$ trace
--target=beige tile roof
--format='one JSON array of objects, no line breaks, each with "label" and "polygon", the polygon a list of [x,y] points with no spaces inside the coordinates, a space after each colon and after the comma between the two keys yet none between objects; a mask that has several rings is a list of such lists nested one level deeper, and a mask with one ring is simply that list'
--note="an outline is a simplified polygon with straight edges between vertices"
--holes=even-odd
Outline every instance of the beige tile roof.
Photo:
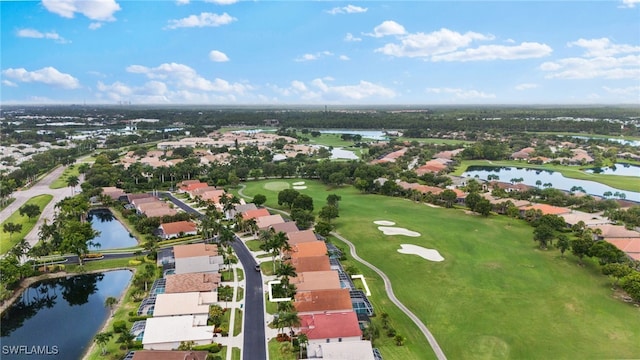
[{"label": "beige tile roof", "polygon": [[328,271],[298,272],[296,277],[290,279],[290,283],[296,285],[297,291],[319,290],[332,289],[340,289],[341,287],[338,272],[334,270]]},{"label": "beige tile roof", "polygon": [[217,273],[188,273],[186,274],[181,274],[167,275],[166,278],[165,293],[201,292],[209,292],[216,289],[221,281],[221,274]]},{"label": "beige tile roof", "polygon": [[316,241],[318,241],[318,240],[315,235],[315,233],[311,230],[301,230],[303,231],[288,232],[287,235],[288,241],[290,245],[293,245],[301,243]]},{"label": "beige tile roof", "polygon": [[176,259],[180,258],[184,258],[204,256],[218,256],[218,249],[217,245],[213,244],[208,244],[198,243],[200,244],[177,245],[173,247],[174,252],[174,256]]}]

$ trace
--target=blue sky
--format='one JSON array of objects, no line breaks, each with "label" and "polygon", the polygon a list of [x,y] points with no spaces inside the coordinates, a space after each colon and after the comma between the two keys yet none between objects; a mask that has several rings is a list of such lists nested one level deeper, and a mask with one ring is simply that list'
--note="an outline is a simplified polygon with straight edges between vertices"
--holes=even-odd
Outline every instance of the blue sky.
[{"label": "blue sky", "polygon": [[40,1],[1,1],[1,86],[0,101],[4,104],[60,103],[115,104],[262,104],[269,105],[312,104],[599,104],[640,103],[640,0],[592,1],[406,1],[337,2],[329,1],[242,1],[226,0],[190,1],[44,0]]}]

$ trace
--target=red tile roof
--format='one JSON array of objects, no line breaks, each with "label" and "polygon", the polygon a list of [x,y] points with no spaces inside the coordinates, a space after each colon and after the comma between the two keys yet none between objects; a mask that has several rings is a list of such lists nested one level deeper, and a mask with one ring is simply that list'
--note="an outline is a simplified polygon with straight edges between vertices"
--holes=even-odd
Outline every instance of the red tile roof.
[{"label": "red tile roof", "polygon": [[327,256],[328,251],[326,245],[324,241],[316,241],[314,242],[307,242],[295,244],[291,246],[292,250],[290,252],[291,258],[300,258],[320,256]]},{"label": "red tile roof", "polygon": [[362,332],[360,329],[356,313],[353,311],[338,313],[318,314],[300,315],[300,331],[308,336],[308,340],[313,340],[333,338],[342,338],[362,336]]},{"label": "red tile roof", "polygon": [[530,209],[539,210],[541,211],[543,215],[551,214],[556,215],[569,213],[572,211],[571,210],[567,208],[554,206],[546,204],[536,204],[528,206],[522,207],[521,206],[520,210],[525,211]]},{"label": "red tile roof", "polygon": [[294,266],[297,272],[322,271],[327,271],[331,269],[328,256],[324,255],[320,256],[300,258],[293,258],[287,261],[289,263]]}]

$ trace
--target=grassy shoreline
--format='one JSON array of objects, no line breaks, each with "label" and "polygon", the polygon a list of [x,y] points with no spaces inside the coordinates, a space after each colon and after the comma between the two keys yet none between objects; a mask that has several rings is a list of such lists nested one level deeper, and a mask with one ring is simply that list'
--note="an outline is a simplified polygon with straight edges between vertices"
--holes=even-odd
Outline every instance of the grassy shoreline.
[{"label": "grassy shoreline", "polygon": [[536,169],[555,171],[561,173],[564,177],[582,180],[594,181],[621,190],[640,192],[640,178],[631,176],[610,175],[586,173],[582,170],[589,167],[583,167],[560,165],[546,164],[540,165],[512,160],[491,161],[487,160],[463,160],[452,174],[453,175],[459,176],[467,170],[471,166],[502,167],[512,167]]}]

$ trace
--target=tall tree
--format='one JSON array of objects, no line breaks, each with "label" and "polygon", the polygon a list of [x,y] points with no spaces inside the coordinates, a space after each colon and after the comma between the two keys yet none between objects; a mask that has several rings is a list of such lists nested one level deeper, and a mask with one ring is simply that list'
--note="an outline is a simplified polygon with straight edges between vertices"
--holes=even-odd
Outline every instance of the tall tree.
[{"label": "tall tree", "polygon": [[75,194],[75,188],[80,182],[79,178],[75,175],[72,175],[67,178],[67,186],[71,187],[72,195]]},{"label": "tall tree", "polygon": [[19,224],[11,222],[6,222],[8,223],[3,224],[3,232],[8,233],[9,233],[9,239],[10,241],[13,233],[17,233],[21,231],[23,227],[22,224]]},{"label": "tall tree", "polygon": [[40,215],[41,211],[38,205],[34,204],[26,204],[19,208],[19,212],[21,216],[25,216],[26,215],[30,220]]},{"label": "tall tree", "polygon": [[113,307],[117,304],[118,300],[114,297],[110,296],[105,299],[105,307],[109,308],[110,312],[110,316],[113,316]]},{"label": "tall tree", "polygon": [[94,338],[94,342],[96,342],[101,349],[101,350],[103,357],[106,353],[107,349],[106,350],[106,345],[113,336],[113,332],[101,332],[97,334],[96,334]]}]

